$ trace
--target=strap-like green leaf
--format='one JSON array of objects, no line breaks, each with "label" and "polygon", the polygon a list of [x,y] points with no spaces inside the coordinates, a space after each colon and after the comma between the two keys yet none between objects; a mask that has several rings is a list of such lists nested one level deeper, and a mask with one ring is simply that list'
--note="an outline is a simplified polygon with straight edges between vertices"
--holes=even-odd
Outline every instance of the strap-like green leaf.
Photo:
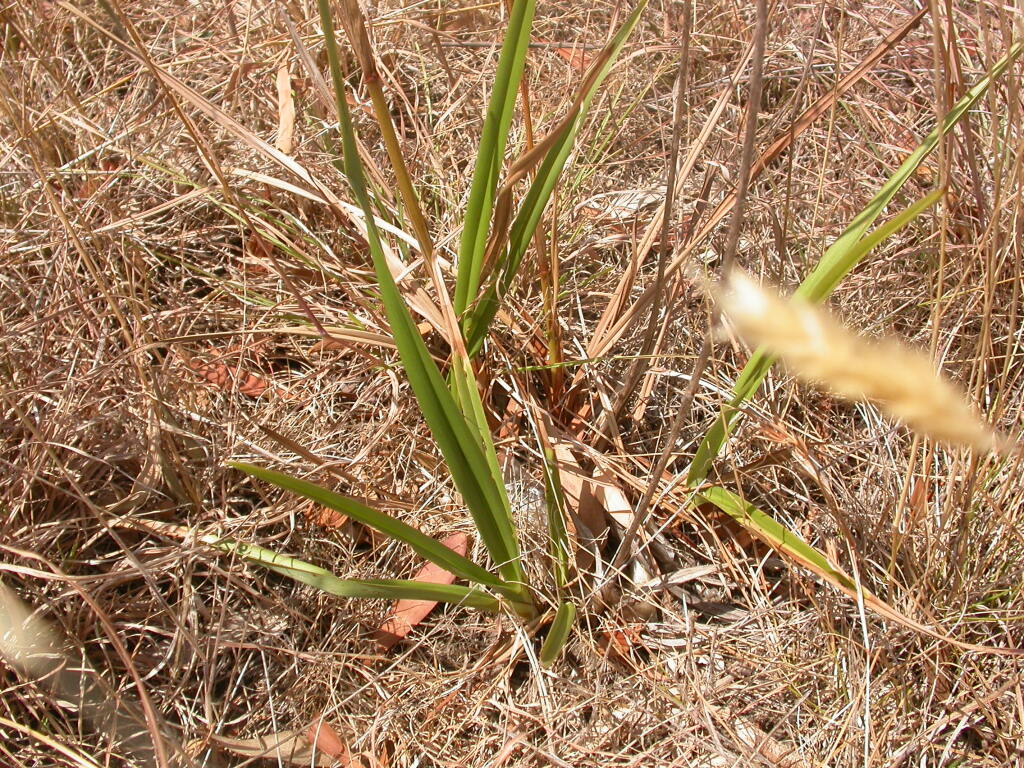
[{"label": "strap-like green leaf", "polygon": [[503,513],[494,515],[499,534],[505,541],[506,547],[518,561],[519,555],[519,544],[511,514],[511,507],[490,429],[477,386],[477,382],[469,359],[460,352],[454,352],[452,360],[453,393],[460,410],[464,415],[480,442],[493,483],[500,496]]},{"label": "strap-like green leaf", "polygon": [[745,529],[752,532],[775,549],[785,554],[819,574],[831,582],[852,590],[856,587],[848,576],[835,568],[825,556],[794,533],[755,506],[733,493],[721,487],[711,487],[700,492],[696,498],[712,504],[727,514]]},{"label": "strap-like green leaf", "polygon": [[240,462],[229,462],[229,465],[264,481],[305,497],[319,504],[339,512],[388,536],[407,544],[420,555],[462,578],[497,588],[504,586],[500,579],[464,556],[460,555],[429,536],[399,520],[318,485],[279,472]]},{"label": "strap-like green leaf", "polygon": [[552,560],[556,588],[562,590],[568,582],[570,549],[570,544],[565,519],[566,514],[563,489],[554,451],[549,445],[543,445],[545,482],[545,494],[547,510],[548,533],[550,553]]},{"label": "strap-like green leaf", "polygon": [[[564,168],[597,90],[607,77],[626,40],[635,27],[648,0],[641,0],[619,29],[601,55],[603,63],[597,73],[590,79],[574,116],[562,125],[562,133],[554,142],[544,158],[510,229],[508,243],[487,289],[464,324],[467,348],[471,357],[478,351],[496,314],[502,298],[512,285],[530,241]],[[472,293],[466,301],[470,301],[476,296]]]},{"label": "strap-like green leaf", "polygon": [[541,665],[546,668],[551,666],[560,656],[567,641],[576,616],[576,604],[567,602],[560,605],[557,611],[548,634],[541,648],[540,655]]},{"label": "strap-like green leaf", "polygon": [[431,584],[408,580],[358,580],[342,579],[325,569],[289,555],[279,553],[251,544],[228,538],[222,538],[208,535],[203,537],[204,542],[224,552],[236,554],[245,559],[300,582],[337,596],[356,598],[371,598],[395,600],[407,599],[424,600],[461,604],[482,610],[495,611],[499,610],[499,601],[476,587],[453,585]]},{"label": "strap-like green leaf", "polygon": [[851,598],[855,599],[882,618],[895,622],[924,635],[972,652],[1003,655],[1024,656],[1024,649],[984,646],[958,640],[901,612],[875,595],[862,584],[858,584],[823,554],[759,509],[739,496],[723,488],[716,487],[703,490],[696,499],[711,503],[727,514],[742,527],[781,553],[821,578]]},{"label": "strap-like green leaf", "polygon": [[[730,400],[721,407],[718,417],[699,446],[688,473],[687,482],[693,488],[705,479],[710,467],[735,424],[742,416],[741,406],[754,396],[768,371],[775,362],[775,358],[763,350],[758,348],[745,366],[735,384]],[[883,225],[845,250],[841,258],[833,261],[834,269],[820,272],[814,282],[802,294],[811,301],[821,301],[828,296],[845,274],[879,244],[908,224],[941,199],[944,191],[936,190],[901,212]],[[801,289],[809,284],[805,280]]]},{"label": "strap-like green leaf", "polygon": [[509,129],[514,112],[517,91],[522,77],[535,8],[535,0],[516,0],[510,12],[508,28],[499,59],[490,101],[485,118],[459,247],[456,284],[453,306],[458,315],[463,313],[477,294],[496,187],[503,162]]}]

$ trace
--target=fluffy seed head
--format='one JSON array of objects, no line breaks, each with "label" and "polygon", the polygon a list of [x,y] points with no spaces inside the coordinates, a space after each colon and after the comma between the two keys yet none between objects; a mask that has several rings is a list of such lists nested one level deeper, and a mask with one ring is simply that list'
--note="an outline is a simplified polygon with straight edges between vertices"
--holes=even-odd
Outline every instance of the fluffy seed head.
[{"label": "fluffy seed head", "polygon": [[762,346],[782,359],[796,376],[825,387],[848,400],[874,400],[884,412],[919,432],[940,441],[970,446],[984,451],[999,447],[1003,441],[968,405],[966,395],[951,383],[939,376],[929,358],[893,340],[874,342],[859,337],[840,325],[821,309],[809,302],[796,297],[785,299],[773,291],[760,286],[737,269],[723,287],[714,291],[724,313],[744,339],[753,345]]}]

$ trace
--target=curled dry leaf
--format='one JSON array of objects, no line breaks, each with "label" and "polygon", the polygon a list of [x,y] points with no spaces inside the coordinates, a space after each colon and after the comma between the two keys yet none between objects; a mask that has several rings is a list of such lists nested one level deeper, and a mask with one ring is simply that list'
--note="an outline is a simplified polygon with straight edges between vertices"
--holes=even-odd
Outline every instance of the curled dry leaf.
[{"label": "curled dry leaf", "polygon": [[554,49],[558,55],[562,58],[574,69],[581,72],[586,69],[590,59],[587,55],[584,49],[575,47],[558,47]]},{"label": "curled dry leaf", "polygon": [[[389,650],[402,639],[436,607],[436,601],[420,600],[399,600],[390,616],[375,634],[375,638],[384,651]],[[456,576],[433,563],[426,563],[415,576],[414,580],[422,583],[439,584],[452,584]],[[465,556],[468,546],[468,536],[463,533],[456,533],[445,539],[443,545],[461,555]]]},{"label": "curled dry leaf", "polygon": [[573,549],[577,568],[582,571],[590,571],[595,565],[594,552],[602,546],[609,530],[604,508],[598,494],[598,487],[589,473],[580,467],[567,442],[554,440],[553,447],[563,493],[571,513],[566,519],[567,534]]},{"label": "curled dry leaf", "polygon": [[311,523],[318,526],[335,529],[343,528],[350,519],[347,515],[323,505],[318,504],[314,504],[304,510],[306,519]]},{"label": "curled dry leaf", "polygon": [[275,147],[285,154],[291,154],[293,146],[294,129],[296,113],[292,92],[292,84],[287,65],[283,65],[278,69],[276,79],[279,119],[277,137]]},{"label": "curled dry leaf", "polygon": [[[323,724],[318,734],[314,733],[316,725],[306,731],[298,730],[287,730],[265,736],[261,736],[247,739],[239,739],[213,735],[210,740],[219,749],[246,758],[278,761],[283,764],[301,766],[350,766],[347,747],[342,746],[344,751],[341,755],[329,753],[324,747]],[[317,738],[317,743],[313,744],[313,738]]]},{"label": "curled dry leaf", "polygon": [[188,367],[199,376],[220,389],[227,391],[235,389],[241,394],[253,398],[258,398],[268,391],[272,391],[282,398],[287,399],[291,397],[290,393],[283,388],[270,382],[264,377],[247,370],[238,365],[231,365],[221,362],[205,362],[197,358],[193,358],[187,362]]},{"label": "curled dry leaf", "polygon": [[894,341],[872,342],[857,336],[841,326],[822,310],[808,301],[796,297],[786,300],[773,291],[762,288],[740,271],[736,271],[723,289],[715,291],[721,307],[743,337],[753,345],[760,345],[779,357],[800,377],[825,386],[842,397],[853,400],[868,399],[876,402],[888,415],[937,440],[970,446],[983,451],[999,447],[1002,441],[968,404],[965,393],[937,374],[929,358]]},{"label": "curled dry leaf", "polygon": [[338,735],[334,728],[327,721],[319,720],[307,729],[305,736],[315,749],[331,757],[341,760],[343,765],[349,765],[351,761],[351,754],[347,745]]}]

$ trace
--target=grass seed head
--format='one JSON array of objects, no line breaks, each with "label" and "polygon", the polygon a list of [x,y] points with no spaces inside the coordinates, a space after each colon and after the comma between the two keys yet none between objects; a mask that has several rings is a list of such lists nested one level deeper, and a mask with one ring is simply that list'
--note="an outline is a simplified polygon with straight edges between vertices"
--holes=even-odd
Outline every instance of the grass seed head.
[{"label": "grass seed head", "polygon": [[893,340],[875,342],[861,338],[839,324],[820,308],[798,297],[785,299],[772,290],[760,286],[747,275],[738,270],[715,293],[722,309],[744,339],[753,345],[763,346],[783,360],[798,377],[823,386],[845,399],[875,401],[884,412],[922,434],[944,442],[969,446],[984,451],[999,447],[1003,441],[976,413],[960,390],[937,373],[928,357]]}]

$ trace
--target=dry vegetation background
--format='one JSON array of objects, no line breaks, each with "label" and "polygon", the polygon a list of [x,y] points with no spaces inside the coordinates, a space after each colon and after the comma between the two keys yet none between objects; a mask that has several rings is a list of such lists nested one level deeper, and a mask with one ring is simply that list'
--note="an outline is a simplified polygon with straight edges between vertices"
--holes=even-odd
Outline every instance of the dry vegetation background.
[{"label": "dry vegetation background", "polygon": [[[670,498],[654,508],[660,543],[683,573],[674,589],[633,587],[608,611],[586,611],[561,663],[544,673],[513,622],[460,609],[440,609],[396,649],[383,654],[370,638],[388,606],[328,597],[190,542],[117,525],[127,515],[220,531],[325,565],[342,575],[408,577],[419,565],[404,547],[334,526],[306,501],[265,487],[224,466],[230,457],[301,473],[392,510],[436,537],[471,530],[395,362],[362,240],[315,203],[282,187],[283,172],[153,79],[151,65],[173,74],[262,140],[280,141],[278,80],[286,73],[296,112],[291,154],[346,198],[346,187],[323,143],[334,141],[333,123],[283,21],[288,13],[323,72],[325,68],[310,0],[116,4],[37,1],[0,10],[0,234],[0,517],[1,578],[68,638],[68,648],[100,672],[105,697],[141,712],[140,691],[200,764],[249,764],[218,737],[244,739],[327,720],[367,765],[420,766],[1024,765],[1024,692],[1016,659],[969,652],[874,617],[708,512],[691,514]],[[864,582],[896,608],[963,641],[1009,648],[1023,645],[1021,482],[1017,462],[935,446],[882,419],[873,407],[840,403],[775,371],[718,465],[718,473],[848,568],[853,551]],[[1012,68],[900,196],[903,205],[948,179],[946,204],[885,244],[841,285],[831,306],[868,336],[895,335],[926,350],[1004,430],[1015,431],[1021,402],[1022,122],[1018,67]],[[752,184],[738,260],[752,274],[792,287],[936,121],[938,111],[978,79],[1023,28],[1019,8],[952,2],[926,17]],[[683,4],[654,1],[597,102],[559,194],[555,223],[564,283],[559,312],[568,360],[585,360],[588,341],[663,194]],[[504,13],[499,2],[387,2],[367,8],[396,121],[439,245],[456,239]],[[762,149],[917,9],[903,3],[778,3],[771,10],[757,146]],[[673,211],[672,244],[684,241],[707,212],[736,182],[745,84],[729,85],[752,38],[753,8],[723,0],[696,0],[682,126],[685,156],[723,90],[731,95]],[[635,502],[711,320],[702,293],[683,280],[670,285],[671,306],[645,386],[599,453],[576,452],[583,468],[604,467]],[[23,766],[132,764],[102,727],[90,728],[73,698],[0,665],[0,763]],[[599,47],[621,9],[610,3],[541,2],[528,67],[532,120],[539,134],[563,109],[581,75],[577,61]],[[541,374],[521,371],[536,362],[525,331],[544,311],[531,266],[486,357],[498,383],[492,404],[502,416],[507,388]],[[749,352],[722,334],[669,468],[681,473]],[[542,551],[537,490],[541,475],[529,430],[509,419],[503,444],[528,541]],[[600,359],[569,367],[592,414],[612,402],[641,337],[641,323]],[[367,333],[357,350],[321,344],[309,319]],[[266,252],[236,213],[239,204],[262,231],[286,237],[291,251]],[[357,113],[367,154],[388,169],[370,117]],[[724,235],[720,229],[697,249],[694,262],[716,267]],[[144,46],[116,42],[124,13]],[[649,258],[637,278],[634,297],[655,275]],[[226,196],[213,170],[224,173],[234,194]]]}]

